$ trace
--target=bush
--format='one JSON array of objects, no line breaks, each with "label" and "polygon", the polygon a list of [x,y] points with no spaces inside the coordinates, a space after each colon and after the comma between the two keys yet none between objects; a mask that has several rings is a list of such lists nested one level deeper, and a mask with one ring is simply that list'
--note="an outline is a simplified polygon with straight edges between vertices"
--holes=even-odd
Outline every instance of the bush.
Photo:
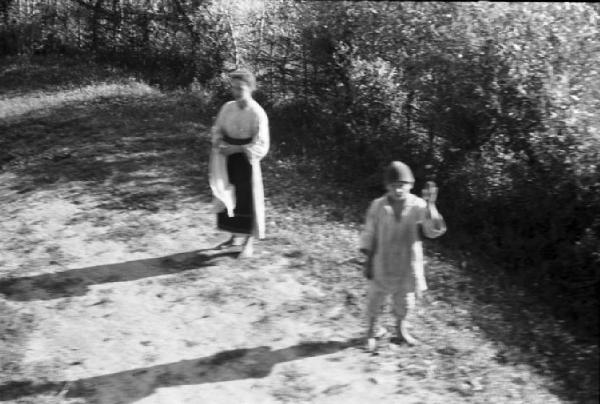
[{"label": "bush", "polygon": [[[448,217],[450,232],[445,242],[460,240],[460,244],[502,262],[515,279],[539,296],[545,297],[563,319],[575,319],[578,328],[597,336],[598,329],[597,312],[598,242],[600,232],[596,218],[600,216],[598,160],[600,122],[593,113],[600,82],[597,69],[589,64],[598,51],[598,28],[592,23],[598,11],[589,6],[465,4],[380,5],[369,3],[338,4],[308,6],[303,22],[314,20],[314,26],[302,26],[296,47],[308,55],[296,65],[306,67],[292,72],[285,83],[295,83],[297,91],[276,104],[271,113],[278,126],[278,142],[291,145],[290,150],[321,154],[330,170],[337,171],[341,179],[364,177],[361,183],[366,187],[378,187],[382,165],[395,158],[411,164],[419,181],[431,178],[437,180],[444,193],[439,206]],[[318,62],[310,83],[306,65]],[[281,61],[282,67],[292,66],[286,53]],[[565,20],[563,7],[569,7],[569,17]],[[296,77],[304,77],[304,82],[294,81]]]}]

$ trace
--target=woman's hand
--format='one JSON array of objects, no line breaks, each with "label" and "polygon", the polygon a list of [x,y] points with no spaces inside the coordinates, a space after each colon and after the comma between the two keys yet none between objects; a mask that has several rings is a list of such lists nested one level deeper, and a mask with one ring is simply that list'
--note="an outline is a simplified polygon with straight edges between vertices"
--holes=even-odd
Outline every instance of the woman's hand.
[{"label": "woman's hand", "polygon": [[418,302],[419,301],[423,298],[423,291],[419,289],[418,289],[414,292],[415,298]]},{"label": "woman's hand", "polygon": [[232,145],[222,142],[218,145],[218,147],[219,151],[226,156],[228,156],[232,154],[242,152],[243,150],[242,146],[236,145]]}]

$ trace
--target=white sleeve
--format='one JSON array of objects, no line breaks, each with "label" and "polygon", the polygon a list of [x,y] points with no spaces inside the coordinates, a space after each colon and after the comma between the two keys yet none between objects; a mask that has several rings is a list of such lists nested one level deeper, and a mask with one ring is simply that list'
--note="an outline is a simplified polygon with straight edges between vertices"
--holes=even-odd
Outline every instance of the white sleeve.
[{"label": "white sleeve", "polygon": [[268,118],[264,110],[260,106],[257,110],[258,128],[252,142],[245,146],[245,149],[249,159],[262,159],[268,152],[270,145],[270,140],[269,123]]},{"label": "white sleeve", "polygon": [[221,107],[213,125],[211,129],[211,139],[213,147],[216,146],[217,142],[221,140],[223,136],[223,125],[226,113],[226,108],[227,110],[228,102]]}]

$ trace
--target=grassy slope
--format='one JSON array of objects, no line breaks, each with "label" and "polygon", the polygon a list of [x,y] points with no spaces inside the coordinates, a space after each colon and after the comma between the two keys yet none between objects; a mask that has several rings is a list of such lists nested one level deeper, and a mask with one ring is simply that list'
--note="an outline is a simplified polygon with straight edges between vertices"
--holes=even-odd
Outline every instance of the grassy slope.
[{"label": "grassy slope", "polygon": [[[3,255],[0,259],[0,306],[1,363],[0,397],[50,403],[60,388],[21,367],[31,329],[44,320],[27,294],[43,291],[51,298],[86,295],[68,276],[61,278],[59,266],[92,267],[93,260],[112,257],[107,251],[93,250],[100,240],[129,248],[122,257],[162,255],[151,248],[159,242],[147,240],[149,232],[164,233],[173,239],[189,230],[194,234],[208,233],[210,224],[205,218],[189,224],[201,212],[193,207],[210,201],[206,184],[206,137],[198,139],[194,136],[203,131],[208,118],[199,114],[203,102],[186,94],[164,94],[131,80],[112,80],[106,71],[93,72],[70,65],[66,87],[60,82],[65,66],[33,64],[25,66],[11,63],[0,72],[0,114],[0,146],[2,214],[19,219],[1,224]],[[460,270],[451,253],[431,250],[428,277],[431,288],[415,319],[415,333],[430,345],[410,350],[385,348],[380,356],[362,358],[374,380],[384,380],[384,369],[392,369],[398,394],[437,393],[454,402],[597,402],[598,357],[596,344],[577,342],[532,299],[508,284],[490,263],[469,262],[468,271]],[[309,284],[323,292],[310,299],[278,303],[276,316],[281,322],[298,317],[327,310],[327,320],[321,327],[360,336],[360,319],[365,289],[357,267],[355,245],[362,215],[370,196],[339,187],[311,162],[277,156],[276,144],[264,164],[270,238],[261,243],[258,257],[244,264],[224,259],[215,267],[242,276],[250,269],[257,272],[247,282],[256,284],[261,276],[273,276],[271,264],[284,257],[287,270],[299,285]],[[328,394],[300,386],[303,375],[289,369],[276,374],[287,382],[272,391],[271,396],[280,401],[315,400]],[[46,236],[50,227],[70,227],[89,234],[74,247]],[[201,264],[192,260],[182,267],[163,267],[165,273],[173,272],[175,285]],[[109,282],[94,271],[81,271],[93,280],[83,286]],[[57,214],[65,200],[65,209],[80,206],[71,216]],[[160,269],[144,274],[145,279],[162,274]],[[89,77],[108,81],[102,85],[94,84]],[[58,212],[43,212],[51,202]],[[164,289],[166,294],[170,285],[151,280]],[[15,84],[25,69],[27,79]],[[297,319],[315,324],[315,317]],[[83,390],[80,399],[94,399]],[[210,232],[205,241],[217,240]],[[13,279],[30,275],[34,280]],[[385,401],[398,402],[391,394]],[[46,364],[60,369],[64,364]],[[177,251],[177,245],[164,248]]]}]

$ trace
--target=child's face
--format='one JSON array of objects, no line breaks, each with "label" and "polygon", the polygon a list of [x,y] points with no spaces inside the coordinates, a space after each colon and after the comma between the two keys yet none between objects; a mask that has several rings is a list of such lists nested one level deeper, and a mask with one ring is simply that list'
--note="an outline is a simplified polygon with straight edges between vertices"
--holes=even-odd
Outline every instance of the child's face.
[{"label": "child's face", "polygon": [[405,200],[408,195],[413,187],[413,183],[404,181],[398,181],[386,184],[386,188],[389,196],[396,200]]}]

